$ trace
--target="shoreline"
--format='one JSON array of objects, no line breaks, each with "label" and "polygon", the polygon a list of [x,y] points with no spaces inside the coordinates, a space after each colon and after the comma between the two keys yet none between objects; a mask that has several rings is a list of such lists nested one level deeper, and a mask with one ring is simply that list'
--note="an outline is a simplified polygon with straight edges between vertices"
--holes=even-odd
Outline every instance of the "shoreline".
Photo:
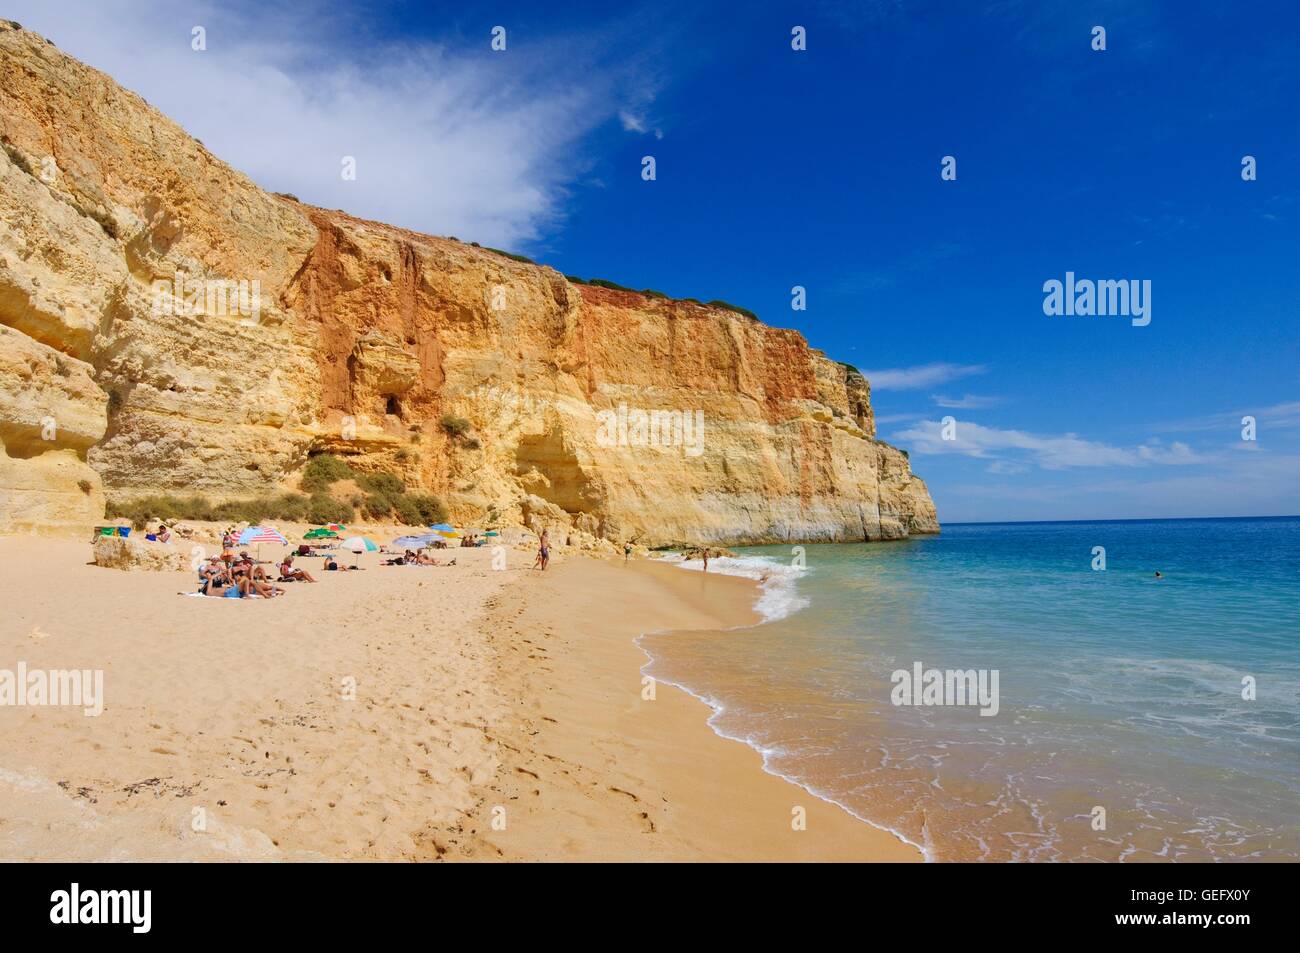
[{"label": "shoreline", "polygon": [[[654,702],[643,700],[641,677],[650,657],[639,644],[640,635],[655,631],[713,628],[741,631],[762,621],[753,608],[759,587],[755,581],[734,575],[693,573],[647,559],[627,563],[584,560],[557,567],[556,576],[546,580],[584,622],[554,650],[555,672],[534,674],[528,682],[541,697],[557,699],[548,709],[523,715],[519,727],[540,737],[545,760],[518,759],[513,768],[532,780],[495,793],[525,800],[525,826],[533,822],[528,796],[559,803],[559,810],[582,817],[592,833],[557,847],[536,830],[490,833],[483,840],[509,859],[811,861],[923,861],[919,848],[768,768],[761,752],[745,742],[721,735],[710,723],[714,708],[685,688],[657,679]],[[603,738],[604,770],[622,779],[603,793],[567,777],[572,767],[548,771],[551,764],[584,765],[592,737]],[[540,603],[523,617],[528,624],[543,626],[564,624]],[[806,830],[792,830],[792,809],[805,811]],[[506,616],[520,608],[503,592]],[[601,600],[619,603],[602,611]]]},{"label": "shoreline", "polygon": [[[103,670],[105,711],[94,718],[68,708],[0,707],[0,854],[4,860],[697,860],[922,860],[919,850],[767,769],[760,751],[720,736],[709,723],[711,709],[685,690],[657,681],[653,701],[642,700],[642,669],[648,657],[635,640],[648,631],[752,626],[758,583],[732,575],[691,573],[651,560],[603,560],[558,547],[551,571],[531,572],[532,552],[509,548],[507,571],[493,571],[490,548],[453,550],[457,567],[384,567],[364,556],[365,572],[326,574],[318,585],[292,584],[275,600],[191,599],[177,595],[195,588],[191,572],[122,571],[89,565],[89,544],[33,537],[0,537],[0,556],[10,568],[0,583],[9,612],[0,627],[0,667]],[[341,678],[355,680],[354,699],[340,699]],[[794,808],[806,811],[806,831],[790,827]]]}]

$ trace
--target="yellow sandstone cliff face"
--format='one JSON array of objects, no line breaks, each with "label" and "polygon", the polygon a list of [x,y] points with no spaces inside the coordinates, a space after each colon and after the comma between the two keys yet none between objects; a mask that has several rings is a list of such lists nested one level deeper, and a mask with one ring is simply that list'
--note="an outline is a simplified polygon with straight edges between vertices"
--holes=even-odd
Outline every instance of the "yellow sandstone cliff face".
[{"label": "yellow sandstone cliff face", "polygon": [[[360,470],[390,470],[444,497],[457,519],[480,524],[491,507],[504,518],[645,543],[880,539],[938,530],[933,502],[902,451],[876,440],[867,381],[812,349],[796,331],[774,329],[732,311],[567,282],[559,273],[452,240],[413,233],[265,193],[136,96],[32,34],[0,23],[0,532],[85,529],[103,515],[104,499],[171,491],[232,499],[290,487],[309,454],[326,450],[347,456]],[[468,419],[470,433],[452,437],[441,423],[448,416]]]}]

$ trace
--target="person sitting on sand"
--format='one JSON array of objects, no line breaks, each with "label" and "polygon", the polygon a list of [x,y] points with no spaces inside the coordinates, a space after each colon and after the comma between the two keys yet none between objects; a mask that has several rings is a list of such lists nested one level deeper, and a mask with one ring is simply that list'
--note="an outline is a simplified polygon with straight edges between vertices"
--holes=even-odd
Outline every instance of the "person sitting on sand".
[{"label": "person sitting on sand", "polygon": [[312,583],[316,582],[313,576],[305,570],[293,566],[293,555],[286,555],[280,566],[280,575],[283,580],[290,581],[298,581]]},{"label": "person sitting on sand", "polygon": [[156,536],[157,541],[165,544],[170,542],[171,538],[171,534],[166,524],[161,522]]},{"label": "person sitting on sand", "polygon": [[218,557],[213,556],[197,570],[200,584],[199,589],[199,594],[209,594],[210,589],[219,589],[223,588],[228,577],[225,566]]}]

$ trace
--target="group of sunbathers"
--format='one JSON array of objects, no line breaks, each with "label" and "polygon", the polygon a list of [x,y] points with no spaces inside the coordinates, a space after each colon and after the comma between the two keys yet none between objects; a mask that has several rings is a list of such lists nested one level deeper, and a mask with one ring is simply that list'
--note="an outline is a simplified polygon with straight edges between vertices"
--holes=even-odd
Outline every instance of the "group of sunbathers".
[{"label": "group of sunbathers", "polygon": [[456,558],[444,563],[433,557],[418,551],[407,549],[403,554],[384,560],[383,565],[452,566],[456,565]]},{"label": "group of sunbathers", "polygon": [[215,597],[240,598],[255,596],[272,598],[283,594],[285,590],[274,583],[289,580],[283,573],[285,566],[281,567],[281,579],[273,580],[263,567],[252,559],[247,552],[237,555],[228,552],[210,558],[198,571],[200,583],[199,593]]},{"label": "group of sunbathers", "polygon": [[268,571],[245,551],[237,556],[231,552],[211,557],[198,570],[200,585],[198,593],[215,597],[240,598],[251,596],[271,598],[281,595],[286,591],[277,583],[301,582],[314,584],[317,580],[309,572],[293,565],[294,557],[291,553],[284,557],[278,567],[279,575],[274,580]]}]

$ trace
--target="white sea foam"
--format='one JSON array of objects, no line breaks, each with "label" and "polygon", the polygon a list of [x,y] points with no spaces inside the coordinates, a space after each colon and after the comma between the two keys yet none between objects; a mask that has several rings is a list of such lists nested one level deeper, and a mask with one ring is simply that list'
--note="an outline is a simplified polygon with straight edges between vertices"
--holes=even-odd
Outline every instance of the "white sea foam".
[{"label": "white sea foam", "polygon": [[[799,567],[765,556],[746,555],[735,557],[720,557],[709,560],[709,571],[751,579],[760,582],[760,594],[754,608],[763,618],[764,622],[770,622],[787,617],[811,604],[810,600],[798,592],[797,581],[808,572],[807,567]],[[663,560],[684,569],[703,571],[702,560],[685,561],[680,553],[664,556]]]}]

